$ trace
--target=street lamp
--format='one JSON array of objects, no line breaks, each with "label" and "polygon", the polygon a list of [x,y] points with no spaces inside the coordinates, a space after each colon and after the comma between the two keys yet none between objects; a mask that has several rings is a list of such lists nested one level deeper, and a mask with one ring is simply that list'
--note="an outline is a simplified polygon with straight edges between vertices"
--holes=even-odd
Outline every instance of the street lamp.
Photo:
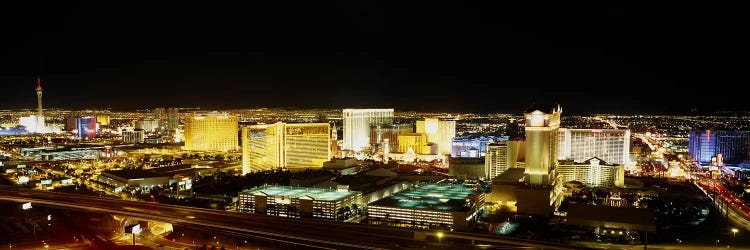
[{"label": "street lamp", "polygon": [[739,230],[735,228],[732,228],[731,231],[733,234],[733,243],[735,249],[736,247],[736,234]]},{"label": "street lamp", "polygon": [[441,244],[441,241],[444,236],[444,233],[442,232],[437,232],[436,235],[438,239],[439,244]]}]

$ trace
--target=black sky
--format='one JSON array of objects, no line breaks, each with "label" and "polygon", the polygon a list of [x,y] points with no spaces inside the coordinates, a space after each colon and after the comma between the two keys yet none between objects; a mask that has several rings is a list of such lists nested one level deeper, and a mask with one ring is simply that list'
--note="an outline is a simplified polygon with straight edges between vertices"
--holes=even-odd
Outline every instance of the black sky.
[{"label": "black sky", "polygon": [[462,3],[444,4],[431,2],[387,4],[366,1],[318,2],[233,3],[222,1],[146,1],[117,4],[106,1],[71,3],[63,0],[51,5],[28,1],[7,2],[3,23],[0,74],[0,109],[34,108],[34,78],[39,73],[42,77],[47,108],[108,108],[123,110],[174,106],[212,108],[265,107],[335,108],[354,107],[393,107],[399,110],[470,112],[501,112],[518,113],[532,102],[558,101],[570,113],[685,113],[689,111],[744,110],[750,108],[746,92],[731,90],[735,86],[748,84],[748,42],[744,15],[730,6],[714,6],[688,10],[675,5],[667,8],[612,6],[517,6]]}]

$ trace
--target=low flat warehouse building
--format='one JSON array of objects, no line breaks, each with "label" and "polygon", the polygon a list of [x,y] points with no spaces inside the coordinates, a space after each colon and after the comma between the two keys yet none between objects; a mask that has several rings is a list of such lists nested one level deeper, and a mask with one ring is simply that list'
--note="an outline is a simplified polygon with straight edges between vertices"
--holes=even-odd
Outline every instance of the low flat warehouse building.
[{"label": "low flat warehouse building", "polygon": [[280,186],[264,186],[242,191],[238,194],[238,208],[239,212],[262,214],[287,217],[315,218],[333,220],[340,220],[340,214],[344,209],[349,208],[354,204],[359,204],[362,196],[361,192],[351,191],[300,187]]},{"label": "low flat warehouse building", "polygon": [[149,171],[138,169],[128,169],[126,170],[104,171],[98,176],[98,181],[113,187],[128,188],[146,188],[150,189],[151,187],[158,186],[169,185],[170,176],[160,175]]},{"label": "low flat warehouse building", "polygon": [[485,192],[490,186],[486,183],[479,181],[465,181],[446,180],[439,182],[419,185],[388,197],[374,202],[367,206],[369,224],[382,224],[401,227],[432,229],[442,229],[460,231],[465,231],[469,228],[469,224],[476,219],[474,215],[483,204]]}]

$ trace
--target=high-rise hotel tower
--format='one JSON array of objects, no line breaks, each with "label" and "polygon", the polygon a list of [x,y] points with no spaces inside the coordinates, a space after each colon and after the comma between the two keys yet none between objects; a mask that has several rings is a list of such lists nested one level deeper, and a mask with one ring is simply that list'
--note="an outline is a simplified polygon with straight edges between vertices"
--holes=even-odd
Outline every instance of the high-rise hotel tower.
[{"label": "high-rise hotel tower", "polygon": [[230,115],[227,113],[212,112],[203,114],[188,114],[185,118],[185,149],[199,151],[229,151],[237,149],[238,145],[238,117],[235,115]]},{"label": "high-rise hotel tower", "polygon": [[343,109],[343,141],[342,150],[348,150],[359,151],[370,147],[370,130],[372,125],[384,125],[393,123],[394,109]]},{"label": "high-rise hotel tower", "polygon": [[557,163],[560,116],[562,112],[562,108],[558,105],[555,107],[544,107],[532,105],[524,113],[525,118],[526,148],[526,169],[525,173],[527,182],[532,185],[549,185],[554,177],[554,169]]}]

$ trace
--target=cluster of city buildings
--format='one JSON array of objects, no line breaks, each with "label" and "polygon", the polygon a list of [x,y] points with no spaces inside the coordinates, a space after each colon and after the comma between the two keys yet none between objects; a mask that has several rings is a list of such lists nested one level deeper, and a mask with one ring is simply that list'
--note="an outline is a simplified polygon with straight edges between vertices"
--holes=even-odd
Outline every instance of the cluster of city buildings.
[{"label": "cluster of city buildings", "polygon": [[[394,109],[344,109],[341,116],[343,136],[339,139],[337,127],[329,122],[288,123],[284,122],[243,124],[241,115],[222,112],[186,113],[182,116],[177,108],[155,109],[150,117],[131,121],[114,129],[109,116],[103,115],[71,118],[65,122],[65,130],[73,132],[79,139],[95,138],[108,133],[119,135],[123,144],[140,144],[174,142],[184,143],[181,149],[185,152],[233,152],[242,154],[242,174],[270,170],[285,170],[328,169],[338,177],[309,187],[265,186],[252,188],[238,193],[238,211],[300,218],[344,219],[360,208],[366,209],[369,223],[418,228],[440,228],[465,231],[473,223],[480,208],[487,206],[527,215],[549,216],[563,200],[563,183],[575,181],[589,187],[624,187],[624,168],[630,160],[630,130],[625,128],[611,129],[561,128],[561,106],[532,106],[524,112],[523,126],[525,138],[519,137],[517,133],[501,136],[484,135],[456,137],[456,119],[423,118],[411,123],[394,123]],[[174,171],[201,171],[186,163],[173,171],[165,168],[155,169],[105,171],[98,176],[98,181],[117,188],[147,187],[168,185],[183,178]],[[747,134],[707,131],[690,137],[691,149],[699,149],[694,157],[700,161],[716,161],[716,156],[728,162],[748,155],[737,151],[737,145],[747,143]],[[449,169],[447,175],[414,177],[420,182],[403,181],[396,178],[401,165],[417,166],[415,174],[435,165],[419,165],[420,162],[445,162]],[[41,104],[41,86],[37,86],[39,108],[35,124],[24,118],[30,133],[45,133]],[[348,157],[378,161],[384,168],[361,167],[361,162]]]}]

